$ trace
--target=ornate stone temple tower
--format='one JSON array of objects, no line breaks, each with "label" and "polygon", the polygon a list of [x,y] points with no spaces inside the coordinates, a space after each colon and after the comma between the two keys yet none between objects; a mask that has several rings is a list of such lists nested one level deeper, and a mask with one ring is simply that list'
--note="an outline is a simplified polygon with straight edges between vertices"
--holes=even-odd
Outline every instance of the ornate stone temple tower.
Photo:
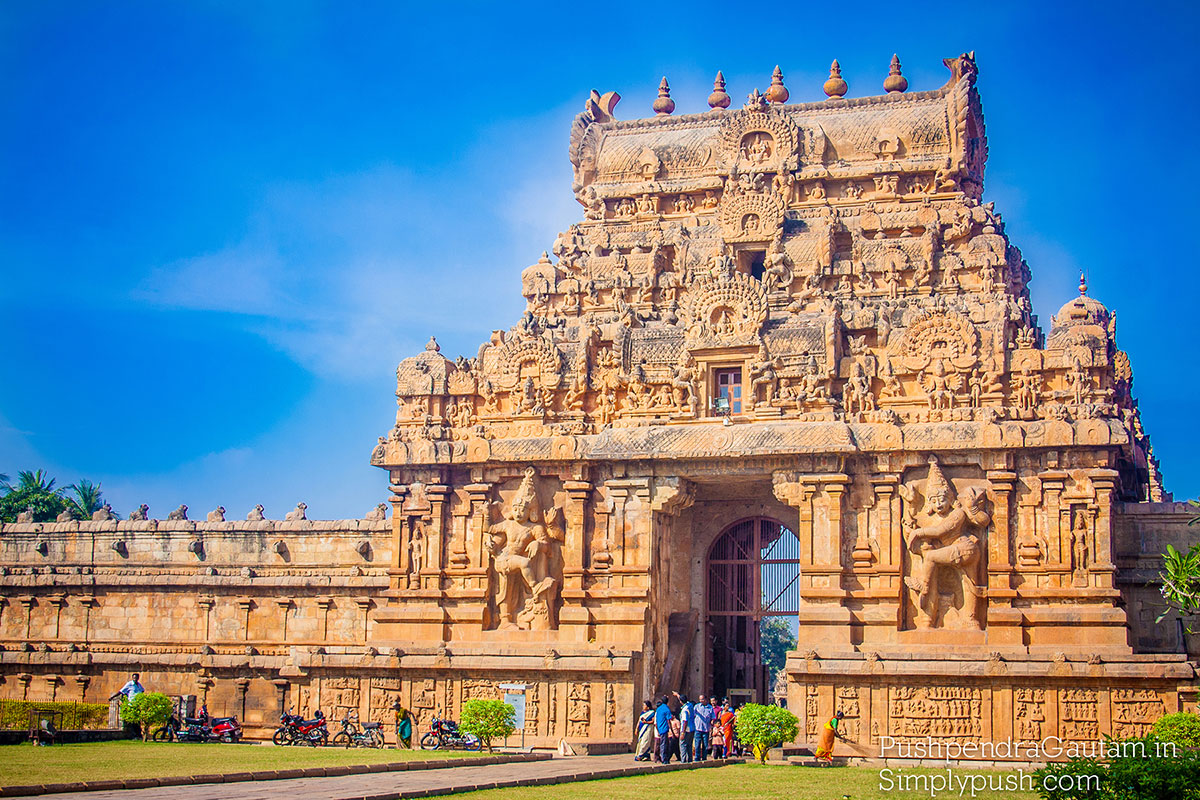
[{"label": "ornate stone temple tower", "polygon": [[1179,701],[1177,687],[1194,674],[1182,656],[1136,656],[1116,561],[1123,507],[1164,499],[1158,471],[1132,395],[1129,358],[1117,347],[1114,316],[1083,285],[1044,333],[1030,307],[1027,266],[982,192],[987,147],[972,55],[946,60],[952,77],[940,90],[907,93],[897,62],[882,96],[849,100],[835,61],[824,102],[789,105],[781,77],[734,110],[719,75],[708,113],[676,116],[665,79],[651,119],[616,121],[617,95],[593,93],[572,127],[569,153],[584,217],[520,276],[527,311],[514,327],[495,332],[473,358],[446,359],[435,342],[398,366],[396,422],[372,456],[391,475],[394,541],[387,604],[376,617],[380,640],[439,642],[442,668],[539,686],[546,695],[539,735],[627,736],[637,700],[665,687],[762,698],[769,680],[759,665],[758,625],[771,615],[798,615],[799,648],[787,662],[788,699],[811,736],[820,718],[842,709],[850,738],[865,746],[882,735],[994,739],[1134,733]]},{"label": "ornate stone temple tower", "polygon": [[[397,700],[426,723],[476,697],[524,696],[524,744],[630,739],[641,700],[665,688],[759,700],[780,683],[808,738],[837,709],[846,715],[842,733],[868,751],[884,737],[999,741],[1134,735],[1193,695],[1194,669],[1173,626],[1155,623],[1157,553],[1185,540],[1188,507],[1168,501],[1132,394],[1130,359],[1117,346],[1114,316],[1083,286],[1043,331],[1030,308],[1027,267],[982,191],[987,149],[973,57],[949,59],[950,79],[941,89],[910,93],[896,61],[881,96],[849,99],[835,61],[823,102],[790,104],[781,74],[735,109],[719,74],[706,113],[678,116],[665,79],[649,119],[616,121],[617,95],[593,93],[571,127],[569,154],[583,218],[519,276],[527,310],[514,327],[495,331],[472,357],[446,358],[435,341],[397,367],[397,417],[370,457],[388,475],[391,501],[357,520],[308,520],[303,502],[279,521],[262,510],[190,520],[185,505],[158,521],[142,507],[121,521],[104,509],[91,520],[17,521],[0,528],[0,698],[102,701],[138,671],[149,689],[194,696],[216,714],[238,714],[252,736],[270,736],[282,709],[387,721]],[[764,669],[760,630],[780,618],[799,631],[781,678]]]}]

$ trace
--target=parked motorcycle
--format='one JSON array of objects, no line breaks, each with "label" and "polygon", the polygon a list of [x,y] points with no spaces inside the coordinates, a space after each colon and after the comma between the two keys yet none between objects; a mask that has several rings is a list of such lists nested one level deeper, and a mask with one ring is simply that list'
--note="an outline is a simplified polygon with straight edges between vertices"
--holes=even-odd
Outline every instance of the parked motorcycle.
[{"label": "parked motorcycle", "polygon": [[203,706],[198,717],[186,717],[174,712],[166,724],[153,733],[152,738],[157,741],[207,742],[214,739],[229,743],[238,742],[242,737],[242,729],[236,717],[213,718],[208,715],[207,707]]},{"label": "parked motorcycle", "polygon": [[272,738],[274,743],[281,746],[289,745],[322,746],[327,745],[329,737],[325,718],[322,712],[317,710],[313,719],[305,720],[300,716],[286,712],[280,717],[281,725],[276,730]]},{"label": "parked motorcycle", "polygon": [[475,751],[482,749],[482,743],[475,735],[461,731],[455,721],[433,718],[431,725],[431,730],[421,737],[420,742],[422,749],[434,750],[439,749],[460,749]]},{"label": "parked motorcycle", "polygon": [[357,722],[357,715],[355,714],[356,719],[352,720],[349,714],[341,722],[342,730],[333,737],[331,745],[345,747],[358,746],[380,748],[384,747],[384,739],[381,728],[381,722],[371,722],[363,723],[360,731]]}]

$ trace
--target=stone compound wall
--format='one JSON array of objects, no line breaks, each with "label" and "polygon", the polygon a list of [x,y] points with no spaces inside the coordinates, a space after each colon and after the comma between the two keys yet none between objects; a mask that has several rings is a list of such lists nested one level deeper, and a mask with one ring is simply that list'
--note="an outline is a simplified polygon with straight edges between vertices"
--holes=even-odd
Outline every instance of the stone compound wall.
[{"label": "stone compound wall", "polygon": [[388,720],[392,703],[399,699],[426,725],[435,714],[455,717],[470,697],[501,697],[501,682],[526,684],[526,742],[554,743],[560,738],[606,738],[631,729],[634,698],[629,676],[637,666],[636,658],[593,648],[539,648],[535,657],[499,642],[468,653],[439,640],[382,639],[375,620],[386,605],[393,532],[391,520],[197,522],[150,521],[8,524],[0,532],[0,698],[103,701],[137,671],[148,690],[195,697],[215,714],[237,714],[251,736],[270,736],[282,707],[308,713],[318,708],[337,720],[353,709],[362,720]]}]

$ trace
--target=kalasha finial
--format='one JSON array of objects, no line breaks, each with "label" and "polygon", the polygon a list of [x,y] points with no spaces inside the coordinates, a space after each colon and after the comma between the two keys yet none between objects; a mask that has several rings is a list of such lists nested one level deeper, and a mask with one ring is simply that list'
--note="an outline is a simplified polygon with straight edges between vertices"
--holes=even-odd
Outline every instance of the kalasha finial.
[{"label": "kalasha finial", "polygon": [[790,95],[783,82],[783,76],[780,67],[777,65],[774,69],[770,85],[766,93],[766,96],[769,102],[779,104],[786,103]]},{"label": "kalasha finial", "polygon": [[830,99],[836,99],[841,98],[848,92],[848,86],[845,80],[842,79],[840,65],[835,58],[831,65],[829,79],[823,84],[823,90]]},{"label": "kalasha finial", "polygon": [[714,81],[713,90],[708,99],[708,104],[713,111],[727,109],[731,103],[731,98],[726,92],[726,82],[721,71],[718,72]]},{"label": "kalasha finial", "polygon": [[666,77],[664,76],[661,81],[659,86],[657,99],[653,102],[652,107],[656,114],[661,115],[668,115],[674,112],[675,107],[675,103],[670,96],[670,88]]},{"label": "kalasha finial", "polygon": [[425,346],[426,351],[438,352],[440,351],[440,347],[433,336],[431,336],[430,340]]},{"label": "kalasha finial", "polygon": [[1079,291],[1081,295],[1086,295],[1088,287],[1086,281],[1085,275],[1081,271],[1079,286]]},{"label": "kalasha finial", "polygon": [[901,65],[897,54],[894,54],[891,60],[888,77],[885,80],[883,86],[886,92],[891,93],[902,93],[906,91],[908,87],[908,81],[901,75]]}]

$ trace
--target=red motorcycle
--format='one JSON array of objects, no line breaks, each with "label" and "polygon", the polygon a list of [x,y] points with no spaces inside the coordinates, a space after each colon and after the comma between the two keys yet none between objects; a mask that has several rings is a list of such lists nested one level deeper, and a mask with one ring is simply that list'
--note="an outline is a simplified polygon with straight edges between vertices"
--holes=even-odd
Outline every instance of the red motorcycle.
[{"label": "red motorcycle", "polygon": [[315,746],[323,746],[327,744],[329,736],[325,718],[322,712],[317,710],[313,719],[305,720],[300,716],[286,712],[281,715],[281,724],[272,737],[275,744],[281,746],[292,745]]},{"label": "red motorcycle", "polygon": [[197,717],[188,717],[173,713],[165,726],[154,732],[153,737],[154,741],[180,741],[203,742],[214,740],[230,743],[238,742],[242,737],[242,729],[236,717],[211,718],[208,714],[207,707],[203,706]]}]

